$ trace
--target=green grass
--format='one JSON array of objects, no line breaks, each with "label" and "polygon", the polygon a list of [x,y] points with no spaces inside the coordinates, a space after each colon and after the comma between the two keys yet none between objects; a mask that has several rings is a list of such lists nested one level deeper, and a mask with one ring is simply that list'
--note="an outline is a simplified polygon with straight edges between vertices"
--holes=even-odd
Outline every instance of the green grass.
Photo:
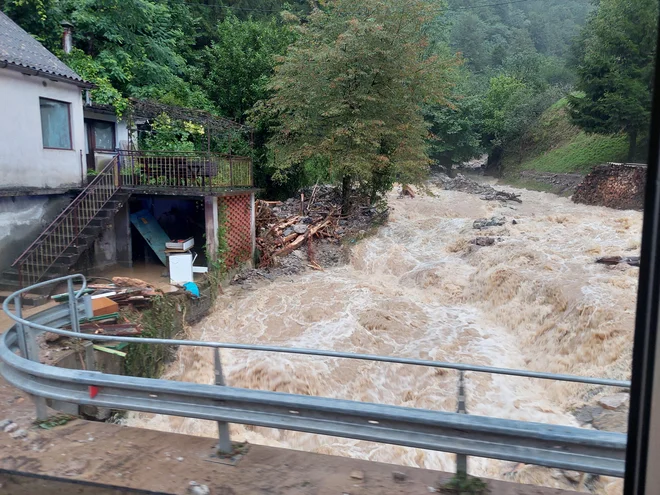
[{"label": "green grass", "polygon": [[564,145],[546,152],[536,157],[522,163],[523,170],[532,170],[557,173],[579,173],[588,174],[595,165],[611,161],[618,162],[625,161],[628,149],[628,142],[626,136],[588,135],[580,131],[574,138]]},{"label": "green grass", "polygon": [[539,120],[518,142],[514,143],[505,150],[502,166],[502,176],[506,182],[514,183],[520,181],[520,172],[526,170],[554,173],[571,173],[588,174],[595,165],[611,161],[618,162],[625,161],[628,149],[628,143],[626,135],[608,135],[586,134],[570,122],[567,110],[567,101],[564,97],[546,110]]}]

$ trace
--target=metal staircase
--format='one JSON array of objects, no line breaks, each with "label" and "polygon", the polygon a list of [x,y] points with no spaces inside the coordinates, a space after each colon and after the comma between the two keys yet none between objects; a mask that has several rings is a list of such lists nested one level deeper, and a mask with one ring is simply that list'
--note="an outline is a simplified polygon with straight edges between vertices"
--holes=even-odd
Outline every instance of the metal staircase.
[{"label": "metal staircase", "polygon": [[[0,276],[0,291],[15,291],[42,281],[68,274],[83,253],[90,248],[106,226],[113,221],[115,215],[128,199],[131,194],[120,190],[120,181],[118,160],[116,156],[83,190],[16,260],[9,269],[5,270]],[[37,305],[45,302],[53,289],[50,284],[34,293],[27,294],[23,299],[24,304]],[[6,297],[0,295],[0,301]]]}]

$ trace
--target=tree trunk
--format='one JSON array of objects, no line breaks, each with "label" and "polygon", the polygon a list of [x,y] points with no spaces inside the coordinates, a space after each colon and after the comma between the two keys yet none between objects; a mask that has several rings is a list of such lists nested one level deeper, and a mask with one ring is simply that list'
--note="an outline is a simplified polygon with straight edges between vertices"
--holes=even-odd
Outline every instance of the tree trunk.
[{"label": "tree trunk", "polygon": [[503,151],[501,147],[495,146],[488,155],[488,159],[485,167],[484,174],[489,176],[498,177],[500,176],[501,170],[500,170]]},{"label": "tree trunk", "polygon": [[349,208],[350,204],[349,204],[351,188],[351,175],[344,175],[342,181],[342,209],[341,214],[345,216],[349,214]]},{"label": "tree trunk", "polygon": [[636,153],[637,137],[637,129],[632,130],[628,131],[629,143],[629,148],[627,160],[629,163],[634,162]]}]

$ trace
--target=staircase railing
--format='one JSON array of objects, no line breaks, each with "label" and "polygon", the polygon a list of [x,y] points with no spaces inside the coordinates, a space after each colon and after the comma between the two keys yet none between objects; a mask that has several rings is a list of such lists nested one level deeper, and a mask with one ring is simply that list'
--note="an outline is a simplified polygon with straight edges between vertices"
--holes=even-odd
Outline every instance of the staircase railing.
[{"label": "staircase railing", "polygon": [[81,233],[91,222],[119,188],[120,184],[119,179],[118,158],[116,155],[112,160],[54,220],[39,236],[17,259],[11,266],[18,269],[19,283],[21,287],[33,284],[39,281],[65,251],[76,243]]}]

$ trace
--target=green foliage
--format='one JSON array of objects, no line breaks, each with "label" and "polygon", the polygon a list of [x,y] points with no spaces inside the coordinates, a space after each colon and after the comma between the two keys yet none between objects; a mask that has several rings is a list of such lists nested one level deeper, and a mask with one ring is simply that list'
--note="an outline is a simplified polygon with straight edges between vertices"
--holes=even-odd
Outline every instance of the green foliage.
[{"label": "green foliage", "polygon": [[[167,339],[175,338],[183,329],[182,315],[177,314],[176,308],[177,300],[170,296],[162,295],[151,298],[151,308],[140,312],[133,310],[125,312],[124,316],[130,321],[138,323],[143,327],[141,337],[147,337]],[[173,357],[175,349],[173,346],[160,345],[138,344],[133,343],[126,348],[127,354],[125,361],[126,375],[150,378],[155,378],[160,376],[165,365]]]},{"label": "green foliage", "polygon": [[618,162],[624,160],[627,152],[627,142],[624,135],[587,134],[572,124],[567,107],[567,99],[563,98],[546,110],[538,121],[533,125],[518,139],[507,146],[504,152],[502,174],[507,181],[521,185],[519,175],[522,170],[557,173],[588,173],[594,165],[611,161]]},{"label": "green foliage", "polygon": [[310,159],[320,158],[328,165],[330,176],[339,177],[350,187],[351,180],[375,184],[377,174],[386,174],[403,182],[419,182],[429,167],[425,139],[428,131],[421,112],[424,104],[444,104],[449,93],[449,73],[455,65],[454,59],[436,55],[426,56],[428,41],[423,33],[429,18],[429,4],[421,0],[410,1],[398,0],[367,0],[357,4],[350,0],[338,0],[327,6],[327,11],[316,11],[299,30],[299,35],[281,62],[269,87],[275,94],[258,106],[257,117],[277,122],[268,146],[276,178],[283,180],[294,174]]},{"label": "green foliage", "polygon": [[267,85],[275,64],[275,57],[284,54],[287,47],[294,39],[293,31],[272,20],[255,21],[251,19],[240,21],[234,16],[229,16],[219,23],[214,34],[215,38],[210,45],[202,49],[195,62],[193,81],[201,87],[222,114],[240,120],[244,118],[246,113],[257,101],[267,97]]},{"label": "green foliage", "polygon": [[199,149],[199,137],[205,134],[204,126],[186,121],[172,120],[167,114],[160,114],[151,124],[151,128],[150,132],[141,138],[140,149],[163,151],[195,151],[197,141]]},{"label": "green foliage", "polygon": [[0,9],[24,29],[49,49],[53,51],[59,48],[61,43],[61,38],[60,34],[62,30],[60,23],[62,20],[58,0],[0,0]]},{"label": "green foliage", "polygon": [[227,208],[225,202],[219,202],[218,207],[218,223],[217,246],[215,257],[208,250],[208,244],[205,248],[205,254],[209,268],[208,277],[210,285],[211,297],[212,302],[216,299],[219,292],[219,287],[223,280],[227,276],[228,270],[227,258],[229,251],[229,246],[227,240],[228,225],[227,212]]},{"label": "green foliage", "polygon": [[447,482],[439,486],[439,492],[449,495],[485,495],[490,492],[487,483],[478,478],[470,476],[463,472],[459,472]]},{"label": "green foliage", "polygon": [[65,414],[59,414],[57,415],[51,416],[44,420],[36,420],[32,423],[37,427],[48,430],[56,427],[64,425],[78,418],[74,416]]},{"label": "green foliage", "polygon": [[429,139],[429,155],[436,164],[444,165],[459,164],[482,154],[484,150],[481,139],[481,134],[483,126],[483,98],[469,82],[469,74],[465,71],[460,71],[461,75],[452,91],[452,95],[449,99],[451,105],[429,106],[425,112],[426,119],[431,123]]},{"label": "green foliage", "polygon": [[102,104],[112,105],[120,116],[127,109],[128,102],[116,88],[112,84],[104,68],[101,63],[85,53],[81,50],[74,48],[69,54],[63,53],[59,53],[60,58],[70,67],[86,80],[94,83],[97,87],[91,91],[91,97],[95,103]]},{"label": "green foliage", "polygon": [[583,94],[570,96],[571,114],[574,122],[588,132],[613,133],[626,132],[630,139],[629,159],[633,158],[638,133],[647,131],[650,120],[651,100],[657,31],[658,3],[653,0],[601,0],[596,14],[591,17],[581,37],[583,47],[578,56],[578,88]]},{"label": "green foliage", "polygon": [[587,134],[583,132],[579,132],[566,144],[523,163],[524,169],[560,173],[589,173],[594,165],[610,162],[620,162],[625,160],[627,149],[627,141],[625,136],[615,135]]}]

